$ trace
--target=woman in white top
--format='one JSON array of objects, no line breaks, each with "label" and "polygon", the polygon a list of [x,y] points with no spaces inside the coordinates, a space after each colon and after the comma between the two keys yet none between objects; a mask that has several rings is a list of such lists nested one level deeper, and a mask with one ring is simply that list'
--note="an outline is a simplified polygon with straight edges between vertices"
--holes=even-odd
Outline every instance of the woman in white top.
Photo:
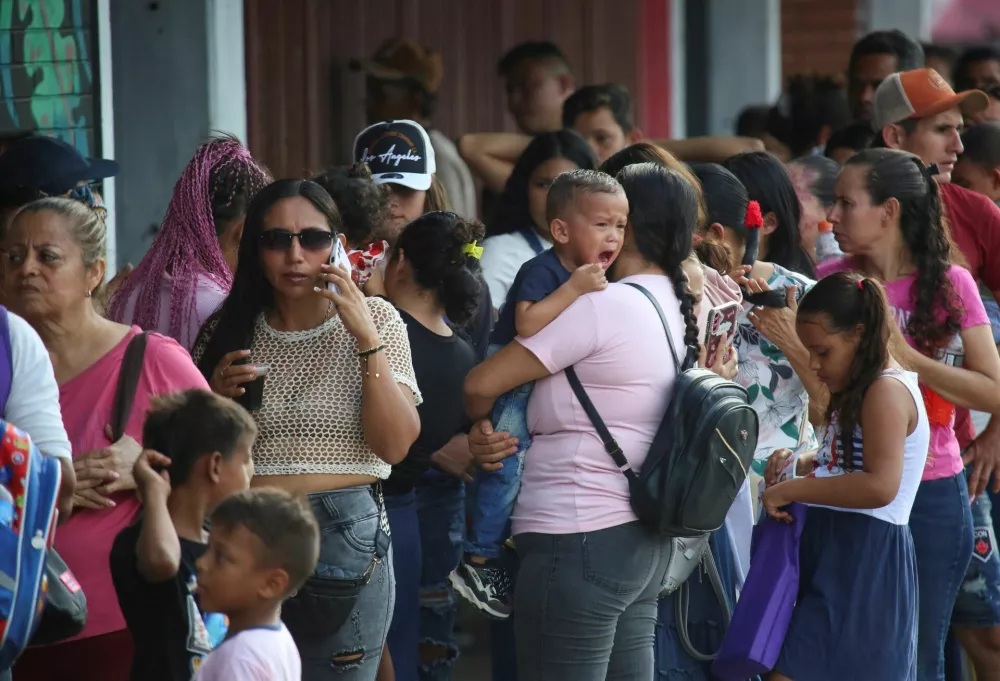
[{"label": "woman in white top", "polygon": [[215,392],[235,398],[250,410],[260,430],[253,452],[255,471],[253,485],[278,487],[307,496],[323,533],[319,561],[314,575],[283,608],[283,619],[296,641],[302,657],[303,680],[373,681],[377,672],[393,608],[394,580],[380,483],[405,456],[420,431],[415,404],[420,402],[405,325],[392,304],[379,298],[365,298],[346,271],[328,266],[334,239],[344,240],[340,216],[331,198],[317,183],[299,180],[280,180],[260,191],[249,206],[234,285],[228,298],[202,331],[194,354]]},{"label": "woman in white top", "polygon": [[771,456],[766,474],[770,485],[763,495],[763,505],[771,517],[792,522],[784,507],[793,501],[808,504],[799,553],[801,579],[795,609],[778,662],[768,681],[840,681],[844,679],[878,679],[882,681],[912,681],[916,676],[917,588],[916,557],[908,523],[927,457],[931,433],[916,374],[902,371],[890,353],[890,336],[897,332],[883,289],[876,281],[848,273],[837,273],[818,282],[799,304],[796,329],[810,356],[810,365],[831,391],[827,428],[818,452],[800,457],[795,468],[803,477],[774,483],[790,454],[786,448]]},{"label": "woman in white top", "polygon": [[481,264],[494,306],[498,307],[504,301],[518,271],[523,264],[551,247],[552,243],[545,211],[549,185],[559,173],[577,169],[596,169],[597,163],[589,144],[580,136],[568,129],[555,132],[544,133],[534,138],[518,159],[497,204],[497,210],[490,220],[490,233],[496,234],[485,241]]}]

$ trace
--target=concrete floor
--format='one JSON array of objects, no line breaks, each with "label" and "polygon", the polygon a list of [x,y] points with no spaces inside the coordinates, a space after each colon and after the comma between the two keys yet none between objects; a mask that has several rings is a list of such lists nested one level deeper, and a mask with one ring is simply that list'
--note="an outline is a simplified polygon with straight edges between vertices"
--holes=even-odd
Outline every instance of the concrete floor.
[{"label": "concrete floor", "polygon": [[452,675],[452,681],[491,681],[490,622],[485,617],[463,604],[460,608],[458,619],[460,630],[457,636],[461,650],[460,655]]}]

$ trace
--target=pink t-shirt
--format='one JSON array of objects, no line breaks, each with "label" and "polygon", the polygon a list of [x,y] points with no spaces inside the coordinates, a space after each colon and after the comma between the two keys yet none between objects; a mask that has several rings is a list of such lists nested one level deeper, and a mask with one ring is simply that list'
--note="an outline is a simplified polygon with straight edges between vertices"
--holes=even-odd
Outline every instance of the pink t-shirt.
[{"label": "pink t-shirt", "polygon": [[[109,559],[112,544],[119,531],[135,522],[141,506],[134,492],[121,492],[114,495],[115,507],[98,511],[84,509],[76,511],[56,532],[55,547],[77,578],[87,597],[88,614],[86,626],[79,638],[91,637],[125,629],[126,625],[120,610],[111,577]],[[109,422],[122,361],[129,341],[141,330],[134,326],[123,340],[81,374],[60,386],[60,404],[64,424],[72,446],[74,457],[112,444],[104,432]],[[143,368],[138,384],[132,410],[124,432],[141,443],[142,431],[151,396],[192,388],[210,389],[186,351],[172,339],[156,334],[149,334]]]},{"label": "pink t-shirt", "polygon": [[[580,297],[555,320],[532,337],[516,340],[536,356],[552,375],[536,383],[529,402],[528,425],[534,441],[525,456],[521,489],[512,515],[513,533],[569,534],[610,528],[637,520],[631,508],[626,478],[614,463],[572,391],[563,370],[573,365],[587,393],[633,467],[641,468],[654,435],[664,415],[676,373],[662,325],[650,301],[638,290],[617,282],[605,290]],[[637,275],[621,281],[639,283],[656,297],[667,317],[676,349],[683,351],[684,324],[670,279],[661,275]]]},{"label": "pink t-shirt", "polygon": [[[930,447],[922,480],[930,480],[951,477],[963,470],[959,444],[955,431],[955,415],[953,410],[950,424],[946,425],[931,423]],[[956,295],[965,311],[960,323],[962,330],[981,325],[990,325],[977,285],[969,271],[962,267],[952,265],[948,273]],[[898,280],[884,283],[887,299],[896,321],[912,347],[914,342],[905,333],[906,326],[915,307],[915,302],[911,296],[911,291],[916,275],[912,274]],[[816,274],[822,277],[836,272],[854,269],[852,258],[847,257],[821,263]],[[945,349],[945,358],[963,357],[964,351],[960,336],[956,335]]]}]

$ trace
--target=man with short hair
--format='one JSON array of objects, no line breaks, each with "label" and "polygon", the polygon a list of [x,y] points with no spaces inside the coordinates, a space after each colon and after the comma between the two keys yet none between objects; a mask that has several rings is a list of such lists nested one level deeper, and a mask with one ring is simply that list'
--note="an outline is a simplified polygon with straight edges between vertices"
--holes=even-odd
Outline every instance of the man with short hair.
[{"label": "man with short hair", "polygon": [[955,85],[958,91],[970,89],[983,89],[1000,84],[1000,49],[992,46],[977,46],[969,48],[962,53],[954,67]]},{"label": "man with short hair", "polygon": [[567,98],[563,105],[562,120],[564,128],[573,129],[586,139],[594,151],[599,161],[603,163],[606,159],[621,149],[642,139],[642,132],[635,127],[630,97],[627,89],[621,85],[610,83],[598,85],[583,86]]},{"label": "man with short hair", "polygon": [[553,42],[523,42],[510,49],[499,61],[497,71],[505,83],[508,110],[514,118],[520,131],[529,136],[561,129],[563,103],[575,89],[575,80],[568,61],[559,48]]},{"label": "man with short hair", "polygon": [[924,67],[925,57],[921,45],[900,30],[870,32],[856,42],[851,52],[848,69],[848,96],[853,116],[858,120],[871,121],[875,90],[884,79],[893,73],[918,69]]},{"label": "man with short hair", "polygon": [[[874,93],[872,111],[874,126],[880,131],[886,147],[914,153],[927,165],[938,165],[939,173],[936,177],[954,241],[968,262],[968,268],[975,278],[996,297],[1000,292],[1000,208],[987,198],[951,182],[953,169],[964,149],[959,133],[965,115],[975,114],[988,106],[988,97],[978,89],[956,94],[937,72],[924,68],[888,75]],[[956,408],[954,429],[960,444],[966,449],[962,459],[970,466],[969,493],[974,499],[972,514],[975,536],[973,556],[955,602],[951,621],[959,640],[973,661],[979,681],[1000,681],[1000,560],[990,513],[991,503],[984,489],[994,476],[994,490],[1000,490],[1000,419],[993,419],[975,441],[968,409]],[[940,679],[940,661],[937,669],[933,669],[926,646],[920,645],[918,651],[918,679]],[[916,523],[931,509],[921,509],[919,493],[909,522]],[[926,628],[939,628],[940,623],[929,623],[921,617],[919,637]],[[922,560],[918,552],[918,572]]]},{"label": "man with short hair", "polygon": [[445,134],[433,128],[431,124],[443,75],[442,57],[436,50],[405,39],[390,39],[379,48],[372,59],[364,61],[354,60],[351,67],[366,73],[366,116],[369,125],[383,121],[410,120],[418,122],[427,131],[436,159],[436,175],[444,187],[452,210],[468,219],[475,219],[477,215],[475,187],[471,172],[459,154],[455,145]]},{"label": "man with short hair", "polygon": [[1000,203],[1000,123],[989,122],[978,124],[966,130],[961,137],[964,150],[957,162],[952,177],[952,182],[983,195],[996,203]]}]

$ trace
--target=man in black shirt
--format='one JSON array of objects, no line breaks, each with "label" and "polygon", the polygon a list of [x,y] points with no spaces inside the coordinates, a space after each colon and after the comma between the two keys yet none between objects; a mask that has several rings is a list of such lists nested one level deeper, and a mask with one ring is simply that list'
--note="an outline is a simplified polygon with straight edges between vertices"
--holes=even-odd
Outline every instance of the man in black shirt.
[{"label": "man in black shirt", "polygon": [[112,576],[120,606],[136,647],[130,677],[134,681],[189,681],[206,655],[225,638],[226,622],[222,615],[200,613],[195,592],[197,584],[195,562],[207,549],[204,521],[216,504],[231,493],[248,488],[252,470],[251,451],[258,429],[249,414],[235,402],[202,390],[190,390],[157,399],[142,430],[145,449],[135,467],[135,480],[145,510],[137,523],[120,532],[114,543],[110,558]]}]

